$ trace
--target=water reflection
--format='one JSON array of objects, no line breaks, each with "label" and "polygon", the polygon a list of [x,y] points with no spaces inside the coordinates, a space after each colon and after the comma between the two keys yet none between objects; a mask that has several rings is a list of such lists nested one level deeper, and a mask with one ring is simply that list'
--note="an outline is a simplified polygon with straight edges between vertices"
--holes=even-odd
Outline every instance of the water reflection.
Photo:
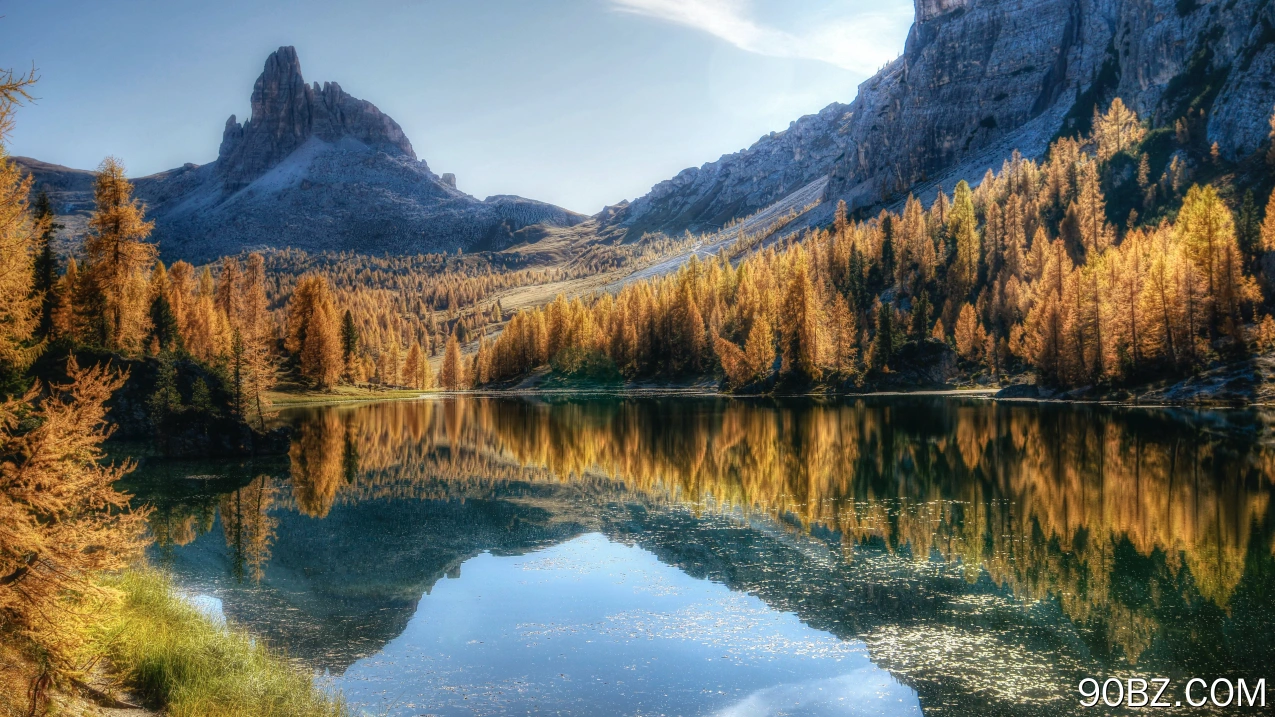
[{"label": "water reflection", "polygon": [[[767,403],[689,399],[546,401],[470,398],[312,409],[289,416],[297,431],[286,466],[241,466],[185,496],[159,498],[152,525],[161,555],[192,587],[221,596],[227,613],[315,664],[339,673],[385,648],[422,610],[420,599],[467,560],[482,554],[518,556],[593,533],[642,549],[691,578],[705,578],[759,598],[774,611],[794,613],[809,628],[866,644],[873,660],[916,690],[927,714],[1031,714],[1077,708],[1071,687],[1082,675],[1255,676],[1275,660],[1275,645],[1266,628],[1275,600],[1275,528],[1269,507],[1275,455],[1260,439],[1265,416],[1252,412],[1192,413],[911,398],[863,400],[847,404]],[[760,706],[783,697],[778,684],[748,697]],[[214,515],[221,524],[221,542],[196,537],[214,530]]]}]

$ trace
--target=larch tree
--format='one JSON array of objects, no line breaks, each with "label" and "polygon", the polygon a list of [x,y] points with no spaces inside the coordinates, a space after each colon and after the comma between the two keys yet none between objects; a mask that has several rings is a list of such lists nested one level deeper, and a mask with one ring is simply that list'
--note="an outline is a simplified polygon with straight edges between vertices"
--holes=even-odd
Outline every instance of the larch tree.
[{"label": "larch tree", "polygon": [[954,334],[957,352],[960,356],[968,361],[977,361],[982,350],[986,335],[981,323],[977,317],[973,306],[967,302],[962,306],[955,325]]},{"label": "larch tree", "polygon": [[316,303],[310,320],[301,354],[301,362],[302,374],[313,381],[318,388],[325,390],[335,387],[339,382],[343,368],[343,363],[340,358],[339,331],[334,307],[330,300]]},{"label": "larch tree", "polygon": [[105,348],[131,352],[139,349],[148,327],[147,305],[145,299],[144,283],[139,287],[143,274],[155,261],[158,248],[147,240],[154,224],[145,220],[141,203],[132,197],[133,187],[126,177],[122,163],[114,157],[107,157],[99,166],[94,185],[95,209],[89,220],[89,230],[84,246],[88,275],[100,303],[93,309],[101,315],[94,317],[102,344]]},{"label": "larch tree", "polygon": [[773,370],[777,354],[775,349],[774,332],[766,313],[759,313],[754,319],[745,346],[745,358],[748,369],[756,378],[764,380],[769,378]]},{"label": "larch tree", "polygon": [[193,290],[195,283],[194,267],[188,263],[180,260],[173,263],[168,270],[168,282],[169,288],[168,301],[184,340],[189,340],[189,326],[190,312],[193,300]]},{"label": "larch tree", "polygon": [[123,377],[103,367],[81,369],[72,358],[66,367],[70,383],[49,386],[47,393],[35,386],[24,397],[0,402],[0,535],[0,620],[42,650],[47,658],[45,677],[74,674],[76,654],[86,640],[94,602],[108,597],[91,583],[96,572],[124,567],[142,549],[147,510],[130,510],[129,497],[113,487],[133,464],[105,465],[101,445],[111,432],[103,403],[123,384]]},{"label": "larch tree", "polygon": [[214,305],[225,316],[230,330],[242,329],[243,300],[242,295],[242,272],[238,260],[232,257],[226,257],[222,263],[220,274],[217,279]]},{"label": "larch tree", "polygon": [[1212,186],[1193,185],[1187,193],[1175,226],[1187,255],[1202,275],[1207,286],[1205,298],[1208,304],[1209,329],[1214,335],[1221,330],[1223,321],[1228,321],[1237,303],[1228,299],[1221,302],[1216,300],[1221,293],[1227,297],[1238,295],[1238,287],[1234,287],[1235,276],[1229,258],[1235,247],[1235,231],[1233,217]]},{"label": "larch tree", "polygon": [[38,324],[41,302],[32,292],[33,262],[37,228],[34,224],[28,211],[28,198],[31,182],[8,157],[5,147],[8,133],[12,126],[12,116],[17,104],[30,98],[26,90],[34,81],[34,77],[16,77],[12,71],[0,72],[0,373],[14,374],[25,370],[36,357],[39,350],[31,342]]},{"label": "larch tree", "polygon": [[1262,222],[1260,231],[1262,251],[1269,252],[1275,251],[1275,190],[1273,190],[1266,205],[1264,218]]},{"label": "larch tree", "polygon": [[269,316],[264,260],[260,254],[254,253],[249,256],[243,279],[241,307],[241,330],[244,342],[243,357],[243,388],[242,393],[244,404],[241,408],[241,414],[256,421],[260,429],[264,430],[266,413],[271,404],[266,394],[275,383],[276,371],[273,345],[275,341],[274,327]]},{"label": "larch tree", "polygon": [[457,390],[464,387],[464,369],[461,359],[459,343],[454,334],[449,337],[447,342],[440,377],[441,386],[448,390]]},{"label": "larch tree", "polygon": [[1093,138],[1097,147],[1097,154],[1099,161],[1107,161],[1117,154],[1131,149],[1137,146],[1145,136],[1146,132],[1135,113],[1127,108],[1120,97],[1115,97],[1106,114],[1100,114],[1095,105],[1093,123]]},{"label": "larch tree", "polygon": [[419,366],[418,385],[420,390],[428,390],[435,387],[435,377],[433,369],[426,352],[422,349],[422,358]]},{"label": "larch tree", "polygon": [[729,386],[737,388],[751,383],[756,377],[755,372],[751,371],[747,363],[744,351],[729,341],[719,336],[714,338],[714,349],[725,374]]},{"label": "larch tree", "polygon": [[952,206],[948,212],[947,223],[947,233],[949,240],[955,247],[955,258],[949,274],[952,284],[951,296],[953,300],[963,300],[974,287],[977,281],[982,248],[969,184],[963,180],[956,185]]},{"label": "larch tree", "polygon": [[856,319],[845,298],[840,292],[835,292],[830,310],[829,319],[831,338],[831,366],[839,376],[848,376],[856,373],[856,362],[858,354],[858,327]]},{"label": "larch tree", "polygon": [[783,372],[796,374],[814,382],[822,376],[821,345],[823,340],[819,302],[814,285],[810,279],[809,262],[805,252],[798,245],[794,250],[783,304],[790,320],[785,324],[782,332],[783,348]]},{"label": "larch tree", "polygon": [[1269,119],[1270,129],[1268,136],[1269,147],[1266,156],[1266,160],[1268,165],[1275,167],[1275,113],[1273,113]]},{"label": "larch tree", "polygon": [[288,307],[288,332],[286,342],[287,348],[300,358],[301,374],[322,389],[329,389],[338,383],[344,367],[342,360],[338,320],[336,310],[326,277],[311,274],[305,277],[298,283]]},{"label": "larch tree", "polygon": [[408,350],[406,358],[404,362],[404,371],[405,383],[411,388],[419,390],[423,388],[421,378],[421,365],[424,360],[419,343],[413,343]]},{"label": "larch tree", "polygon": [[1076,187],[1076,197],[1068,211],[1068,218],[1074,222],[1078,233],[1077,241],[1088,255],[1097,256],[1114,242],[1114,232],[1106,217],[1106,202],[1101,187],[1097,162],[1084,157],[1077,166]]},{"label": "larch tree", "polygon": [[56,294],[57,302],[53,310],[53,334],[58,337],[73,337],[82,333],[81,318],[77,311],[76,296],[80,286],[78,264],[73,256],[67,258],[67,265],[64,273],[58,281]]},{"label": "larch tree", "polygon": [[217,309],[215,298],[215,283],[209,268],[205,267],[199,278],[197,295],[192,299],[193,304],[187,318],[186,348],[194,357],[206,363],[213,363],[217,358],[229,355],[232,336],[225,315]]}]

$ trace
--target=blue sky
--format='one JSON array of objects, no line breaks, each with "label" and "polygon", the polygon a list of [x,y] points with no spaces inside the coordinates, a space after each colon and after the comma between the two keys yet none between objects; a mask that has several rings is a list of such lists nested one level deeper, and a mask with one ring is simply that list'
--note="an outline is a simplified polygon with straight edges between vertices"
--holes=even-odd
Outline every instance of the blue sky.
[{"label": "blue sky", "polygon": [[590,214],[621,199],[632,199],[682,169],[737,151],[804,114],[855,96],[857,84],[900,53],[913,13],[909,0],[316,0],[39,0],[0,0],[0,67],[38,68],[37,103],[20,109],[9,152],[80,168],[92,168],[108,153],[121,157],[134,177],[215,158],[225,120],[231,114],[247,118],[250,91],[267,55],[282,44],[296,46],[307,81],[336,81],[352,95],[371,101],[398,121],[434,172],[455,172],[459,188],[477,196],[519,194]]}]

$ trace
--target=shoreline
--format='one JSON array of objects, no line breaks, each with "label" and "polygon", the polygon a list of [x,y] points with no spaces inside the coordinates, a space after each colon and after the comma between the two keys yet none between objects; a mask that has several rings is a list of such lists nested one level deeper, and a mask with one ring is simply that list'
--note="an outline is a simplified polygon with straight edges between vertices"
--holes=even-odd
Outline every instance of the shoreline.
[{"label": "shoreline", "polygon": [[445,390],[441,389],[411,390],[396,389],[359,395],[326,394],[315,392],[273,394],[273,409],[280,411],[311,407],[407,401],[463,396],[471,397],[572,398],[677,398],[774,399],[814,398],[833,399],[911,397],[960,398],[976,398],[1009,403],[1026,403],[1119,406],[1142,408],[1173,408],[1199,410],[1213,410],[1275,407],[1275,403],[1264,401],[1210,400],[1180,401],[1124,399],[1098,397],[998,396],[1005,387],[993,387],[872,391],[839,393],[814,391],[801,393],[737,394],[704,388],[660,387],[637,386],[633,387],[612,387],[477,389]]}]

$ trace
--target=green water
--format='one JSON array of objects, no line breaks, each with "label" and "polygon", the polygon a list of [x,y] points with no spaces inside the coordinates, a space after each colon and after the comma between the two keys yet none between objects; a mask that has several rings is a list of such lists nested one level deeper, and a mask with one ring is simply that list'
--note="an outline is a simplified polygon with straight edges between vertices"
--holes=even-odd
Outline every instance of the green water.
[{"label": "green water", "polygon": [[[1162,700],[1182,702],[1189,678],[1275,682],[1275,515],[1275,449],[1264,444],[1266,415],[1251,411],[1202,412],[995,403],[978,399],[900,397],[827,403],[678,398],[585,398],[553,401],[476,397],[295,410],[278,417],[295,428],[290,456],[243,462],[145,462],[127,486],[154,506],[152,559],[169,568],[196,601],[317,669],[358,708],[377,715],[997,715],[1110,714],[1118,709],[1081,707],[1080,680],[1171,679]],[[1232,705],[1217,712],[1262,713]]]}]

